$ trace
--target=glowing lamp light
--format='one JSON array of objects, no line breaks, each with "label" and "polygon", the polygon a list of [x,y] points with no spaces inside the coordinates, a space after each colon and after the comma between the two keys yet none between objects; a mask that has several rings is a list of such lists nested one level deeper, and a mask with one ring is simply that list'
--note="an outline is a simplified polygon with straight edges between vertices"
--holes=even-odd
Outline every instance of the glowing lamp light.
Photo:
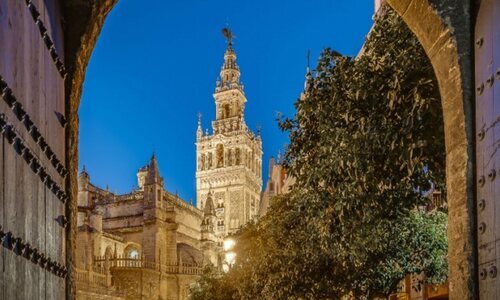
[{"label": "glowing lamp light", "polygon": [[235,261],[236,253],[232,251],[236,243],[234,239],[229,238],[224,240],[223,244],[224,256],[224,262],[222,266],[223,271],[227,273],[229,270],[233,265]]},{"label": "glowing lamp light", "polygon": [[223,243],[223,247],[224,251],[228,251],[231,250],[234,246],[235,245],[235,241],[232,239],[225,239]]},{"label": "glowing lamp light", "polygon": [[230,266],[234,263],[236,255],[236,253],[232,252],[227,252],[225,255],[225,260],[228,264]]}]

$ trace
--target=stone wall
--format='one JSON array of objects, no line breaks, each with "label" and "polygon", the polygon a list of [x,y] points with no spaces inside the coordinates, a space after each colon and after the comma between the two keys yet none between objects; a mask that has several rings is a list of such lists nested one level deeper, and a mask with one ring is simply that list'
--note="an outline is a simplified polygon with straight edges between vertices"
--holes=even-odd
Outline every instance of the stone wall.
[{"label": "stone wall", "polygon": [[123,291],[126,295],[126,299],[134,300],[139,299],[161,299],[159,296],[161,277],[159,271],[145,269],[123,268],[112,268],[111,273],[112,274],[114,283],[119,291]]}]

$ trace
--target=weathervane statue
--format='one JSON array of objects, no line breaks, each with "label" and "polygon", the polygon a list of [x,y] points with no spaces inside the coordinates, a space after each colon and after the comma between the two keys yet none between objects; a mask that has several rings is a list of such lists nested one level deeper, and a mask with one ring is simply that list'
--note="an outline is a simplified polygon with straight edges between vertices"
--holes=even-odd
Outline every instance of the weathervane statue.
[{"label": "weathervane statue", "polygon": [[228,27],[224,27],[222,30],[222,32],[223,36],[227,39],[228,43],[228,44],[232,44],[233,35],[231,31]]}]

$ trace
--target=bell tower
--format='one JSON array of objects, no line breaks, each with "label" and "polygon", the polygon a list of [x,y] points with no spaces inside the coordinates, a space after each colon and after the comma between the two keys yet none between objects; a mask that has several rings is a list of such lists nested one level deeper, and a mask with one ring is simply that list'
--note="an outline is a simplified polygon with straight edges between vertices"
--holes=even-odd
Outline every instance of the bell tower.
[{"label": "bell tower", "polygon": [[246,129],[246,125],[244,121],[244,111],[246,100],[243,89],[244,88],[240,81],[240,72],[239,67],[236,62],[236,55],[233,48],[232,35],[228,28],[222,31],[227,39],[227,47],[224,56],[224,62],[221,68],[220,75],[216,82],[216,88],[213,96],[215,100],[216,110],[216,120],[212,122],[214,133],[222,133],[237,130]]},{"label": "bell tower", "polygon": [[212,121],[212,133],[204,132],[199,118],[196,135],[197,163],[196,181],[197,187],[197,207],[204,210],[208,197],[215,208],[215,219],[214,230],[217,237],[222,238],[240,227],[257,216],[262,188],[262,144],[261,137],[248,129],[244,117],[244,111],[247,100],[244,91],[244,87],[240,80],[241,73],[236,61],[237,57],[233,45],[233,37],[231,31],[226,28],[222,31],[227,41],[227,45],[222,66],[217,80],[214,95],[216,113],[215,120]]}]

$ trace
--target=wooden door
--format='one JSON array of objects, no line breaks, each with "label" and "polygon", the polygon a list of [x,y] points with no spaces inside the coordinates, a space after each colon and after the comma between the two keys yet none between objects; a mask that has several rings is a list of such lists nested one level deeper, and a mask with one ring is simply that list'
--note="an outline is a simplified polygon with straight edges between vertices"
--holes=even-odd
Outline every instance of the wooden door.
[{"label": "wooden door", "polygon": [[67,198],[65,190],[65,131],[64,127],[65,97],[64,83],[65,69],[63,63],[64,48],[60,0],[0,0],[0,88],[2,92],[0,99],[0,236],[0,299],[64,299],[67,273],[65,263],[65,202]]},{"label": "wooden door", "polygon": [[500,266],[500,0],[483,0],[478,2],[479,7],[475,29],[475,73],[476,99],[475,103],[476,111],[476,163],[477,187],[478,269],[480,299],[500,299],[500,277],[498,273]]}]

